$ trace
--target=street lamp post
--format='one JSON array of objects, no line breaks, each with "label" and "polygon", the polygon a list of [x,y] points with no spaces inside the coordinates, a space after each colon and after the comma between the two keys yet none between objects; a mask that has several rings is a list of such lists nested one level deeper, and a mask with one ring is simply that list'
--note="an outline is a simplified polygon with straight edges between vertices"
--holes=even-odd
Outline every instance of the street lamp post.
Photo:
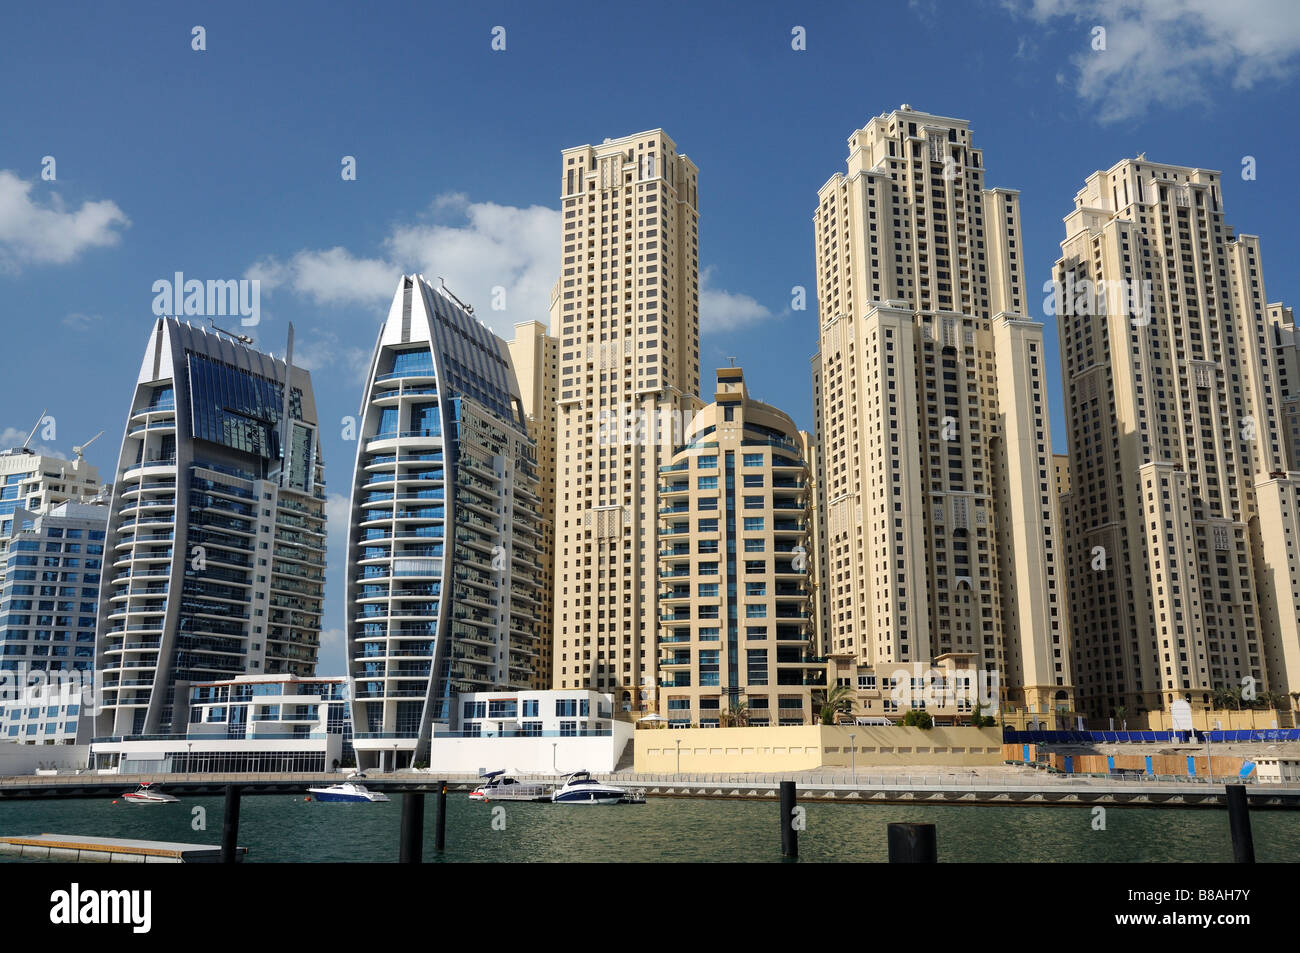
[{"label": "street lamp post", "polygon": [[856,751],[854,742],[855,736],[854,732],[849,734],[850,742],[851,770],[852,777],[856,780],[855,751]]},{"label": "street lamp post", "polygon": [[680,750],[681,740],[676,738],[676,772],[679,777],[680,775]]},{"label": "street lamp post", "polygon": [[558,743],[553,743],[553,772],[558,774],[558,768],[556,762]]}]

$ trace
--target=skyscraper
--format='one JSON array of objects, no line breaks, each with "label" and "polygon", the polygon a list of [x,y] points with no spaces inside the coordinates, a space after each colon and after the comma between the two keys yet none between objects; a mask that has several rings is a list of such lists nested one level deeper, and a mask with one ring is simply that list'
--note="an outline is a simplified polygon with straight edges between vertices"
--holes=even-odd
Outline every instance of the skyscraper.
[{"label": "skyscraper", "polygon": [[360,767],[402,767],[427,758],[431,733],[459,728],[456,695],[491,690],[534,686],[540,661],[541,521],[534,441],[528,436],[522,401],[505,342],[491,332],[450,292],[414,275],[402,277],[375,347],[362,406],[348,531],[346,625],[356,751]]},{"label": "skyscraper", "polygon": [[1198,708],[1214,704],[1216,691],[1293,691],[1300,687],[1300,590],[1294,564],[1300,460],[1296,460],[1294,327],[1287,308],[1266,302],[1258,237],[1235,234],[1225,220],[1221,176],[1214,171],[1155,163],[1138,156],[1089,175],[1069,214],[1054,289],[1070,430],[1069,492],[1066,514],[1075,663],[1081,698],[1094,716],[1159,710],[1185,698]]},{"label": "skyscraper", "polygon": [[660,714],[673,726],[716,727],[745,708],[751,725],[813,724],[812,686],[825,685],[825,661],[817,657],[809,557],[810,527],[809,467],[800,435],[792,419],[776,408],[749,398],[741,368],[718,369],[715,400],[696,414],[672,463],[660,469],[659,541],[661,628]]},{"label": "skyscraper", "polygon": [[550,689],[553,675],[553,647],[555,549],[554,544],[556,437],[556,404],[558,393],[558,341],[539,321],[517,323],[514,337],[508,344],[510,357],[520,389],[527,431],[536,444],[537,493],[540,498],[540,561],[543,567],[538,624],[540,658],[536,669],[535,688]]},{"label": "skyscraper", "polygon": [[683,423],[699,406],[698,171],[661,129],[566,150],[562,154],[563,259],[551,332],[560,339],[556,493],[555,686],[613,693],[617,712],[654,708],[657,674],[656,489],[659,467],[669,462]]},{"label": "skyscraper", "polygon": [[921,113],[906,106],[873,119],[849,138],[848,175],[837,173],[820,189],[814,220],[821,345],[813,363],[820,466],[818,493],[827,648],[835,681],[859,688],[858,709],[880,715],[873,700],[899,669],[924,682],[930,669],[998,672],[1004,702],[1039,714],[1073,706],[1052,463],[1041,324],[1028,319],[1017,192],[986,188],[984,162],[966,121]]},{"label": "skyscraper", "polygon": [[96,718],[97,737],[185,733],[191,684],[249,674],[314,674],[319,644],[325,556],[324,487],[314,399],[309,372],[215,332],[163,317],[154,324],[130,403],[112,497],[96,636],[96,670],[103,683],[104,706]]}]

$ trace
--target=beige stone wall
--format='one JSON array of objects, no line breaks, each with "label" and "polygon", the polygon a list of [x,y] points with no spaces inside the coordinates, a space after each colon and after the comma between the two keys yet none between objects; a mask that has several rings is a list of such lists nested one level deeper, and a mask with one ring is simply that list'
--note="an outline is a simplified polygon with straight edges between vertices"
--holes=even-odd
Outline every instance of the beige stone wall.
[{"label": "beige stone wall", "polygon": [[1000,730],[963,727],[924,730],[917,728],[803,726],[791,727],[691,729],[641,729],[634,735],[635,771],[646,773],[678,773],[678,744],[680,740],[680,773],[758,773],[846,767],[852,762],[860,769],[876,766],[941,765],[948,766],[998,765],[1002,762]]},{"label": "beige stone wall", "polygon": [[[1192,709],[1192,723],[1197,730],[1238,730],[1282,728],[1294,727],[1293,713],[1284,711],[1247,709],[1240,711],[1230,709],[1220,710]],[[1128,730],[1173,730],[1172,720],[1168,711],[1158,710],[1141,716],[1127,715],[1124,720],[1128,726]],[[1092,730],[1110,730],[1106,721],[1093,719],[1089,723]],[[1116,720],[1116,730],[1120,730],[1120,722]]]}]

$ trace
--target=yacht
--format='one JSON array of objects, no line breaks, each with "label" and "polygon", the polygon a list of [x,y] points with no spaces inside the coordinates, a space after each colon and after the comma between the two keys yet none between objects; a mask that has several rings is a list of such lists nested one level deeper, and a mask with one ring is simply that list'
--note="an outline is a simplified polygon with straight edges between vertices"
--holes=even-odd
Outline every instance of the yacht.
[{"label": "yacht", "polygon": [[474,789],[469,796],[471,800],[486,802],[491,801],[551,801],[551,791],[543,784],[531,782],[521,782],[502,770],[484,774],[484,782]]},{"label": "yacht", "polygon": [[135,791],[123,794],[122,798],[125,802],[133,804],[153,804],[178,803],[180,799],[160,791],[156,782],[142,782]]},{"label": "yacht", "polygon": [[621,788],[593,779],[588,771],[582,770],[569,774],[563,786],[555,790],[551,797],[552,802],[570,804],[617,804],[629,797],[628,792]]},{"label": "yacht", "polygon": [[363,785],[354,780],[349,779],[343,782],[325,787],[308,787],[308,792],[316,796],[316,800],[322,802],[361,803],[377,803],[390,801],[388,796],[380,792],[371,792]]}]

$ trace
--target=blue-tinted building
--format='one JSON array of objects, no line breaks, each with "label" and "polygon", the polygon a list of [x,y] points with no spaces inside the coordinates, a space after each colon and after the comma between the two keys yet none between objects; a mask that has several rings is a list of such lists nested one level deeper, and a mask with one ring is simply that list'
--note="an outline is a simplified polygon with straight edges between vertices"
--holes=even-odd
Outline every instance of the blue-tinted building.
[{"label": "blue-tinted building", "polygon": [[16,529],[8,544],[4,582],[0,592],[0,741],[36,744],[70,744],[76,740],[79,721],[93,703],[93,679],[96,615],[104,556],[104,545],[109,508],[106,504],[65,502],[40,515],[21,508],[12,511]]},{"label": "blue-tinted building", "polygon": [[96,719],[96,737],[183,734],[187,726],[190,685],[249,674],[314,675],[319,646],[325,558],[324,481],[309,372],[214,332],[163,317],[153,327],[129,408],[113,492],[97,630],[96,667],[102,681],[103,707]]},{"label": "blue-tinted building", "polygon": [[374,351],[363,401],[348,531],[346,631],[358,765],[400,767],[426,759],[431,732],[458,728],[455,695],[497,688],[529,687],[540,661],[540,512],[534,443],[529,437],[507,346],[445,289],[435,288],[420,276],[403,276]]}]

